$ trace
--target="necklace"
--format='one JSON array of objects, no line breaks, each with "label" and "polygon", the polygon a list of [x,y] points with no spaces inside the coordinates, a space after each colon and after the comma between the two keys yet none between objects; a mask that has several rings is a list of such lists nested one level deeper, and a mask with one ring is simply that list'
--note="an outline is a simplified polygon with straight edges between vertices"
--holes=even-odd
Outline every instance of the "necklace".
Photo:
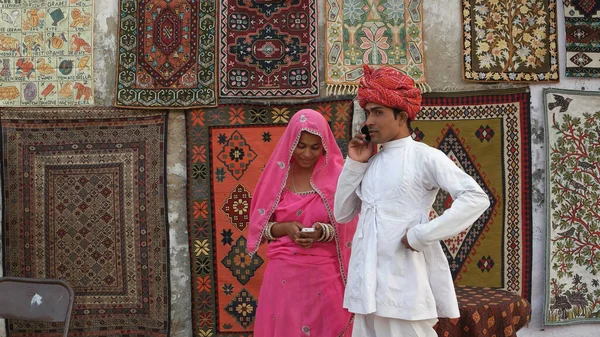
[{"label": "necklace", "polygon": [[295,193],[297,193],[298,192],[295,185],[294,172],[294,167],[292,164],[291,169],[292,186]]}]

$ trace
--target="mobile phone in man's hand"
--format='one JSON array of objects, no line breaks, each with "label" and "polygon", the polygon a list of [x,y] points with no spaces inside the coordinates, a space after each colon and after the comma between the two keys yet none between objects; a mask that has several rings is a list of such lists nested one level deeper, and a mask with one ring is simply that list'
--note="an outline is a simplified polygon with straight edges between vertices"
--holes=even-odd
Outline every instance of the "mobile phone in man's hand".
[{"label": "mobile phone in man's hand", "polygon": [[371,139],[368,128],[366,125],[362,127],[360,131],[361,131],[362,134],[366,135],[366,136],[365,140],[370,143]]}]

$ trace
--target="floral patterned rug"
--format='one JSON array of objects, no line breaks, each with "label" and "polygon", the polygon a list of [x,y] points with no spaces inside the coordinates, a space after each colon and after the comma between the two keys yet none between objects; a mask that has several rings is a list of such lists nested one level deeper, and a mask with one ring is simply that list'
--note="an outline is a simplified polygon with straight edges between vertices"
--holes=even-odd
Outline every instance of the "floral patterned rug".
[{"label": "floral patterned rug", "polygon": [[395,67],[403,71],[413,78],[423,92],[431,91],[425,80],[425,61],[423,33],[423,2],[419,0],[391,0],[387,1],[373,0],[333,0],[325,2],[326,31],[325,58],[325,78],[328,94],[354,93],[358,86],[359,80],[363,75],[363,64],[368,64],[376,67],[385,65]]},{"label": "floral patterned rug", "polygon": [[545,325],[600,322],[600,259],[598,258],[600,237],[600,174],[600,92],[547,89],[543,92],[546,121],[547,181],[546,203],[547,211],[546,280]]},{"label": "floral patterned rug", "polygon": [[521,82],[546,81],[559,81],[559,76],[557,43],[558,39],[557,24],[557,7],[556,0],[508,0],[504,1],[490,0],[462,0],[463,16],[463,69],[464,79],[468,81],[498,82],[502,81]]}]

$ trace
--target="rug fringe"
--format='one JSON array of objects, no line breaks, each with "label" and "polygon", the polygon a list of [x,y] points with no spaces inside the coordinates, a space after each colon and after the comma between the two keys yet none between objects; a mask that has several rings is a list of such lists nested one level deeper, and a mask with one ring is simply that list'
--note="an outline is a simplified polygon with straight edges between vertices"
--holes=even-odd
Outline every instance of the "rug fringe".
[{"label": "rug fringe", "polygon": [[[352,95],[356,94],[359,86],[350,84],[332,84],[326,86],[326,96],[337,95],[335,96],[342,95]],[[426,83],[415,83],[416,87],[421,90],[422,93],[428,93],[432,92],[431,87]]]},{"label": "rug fringe", "polygon": [[355,98],[351,95],[330,95],[327,96],[312,98],[291,101],[287,100],[270,100],[266,99],[258,100],[254,98],[250,99],[230,98],[219,98],[219,107],[210,109],[218,109],[224,105],[242,105],[263,106],[286,105],[307,104],[325,102],[352,100]]},{"label": "rug fringe", "polygon": [[358,85],[346,84],[328,84],[326,87],[326,95],[337,95],[335,96],[342,95],[352,95],[356,94],[358,87]]},{"label": "rug fringe", "polygon": [[422,93],[427,93],[432,92],[432,90],[430,86],[426,83],[416,83],[417,88],[419,88],[420,89]]}]

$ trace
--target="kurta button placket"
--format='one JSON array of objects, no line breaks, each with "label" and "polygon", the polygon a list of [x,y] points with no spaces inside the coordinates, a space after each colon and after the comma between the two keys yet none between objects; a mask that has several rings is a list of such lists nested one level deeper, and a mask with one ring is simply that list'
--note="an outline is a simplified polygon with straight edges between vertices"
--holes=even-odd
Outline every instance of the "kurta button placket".
[{"label": "kurta button placket", "polygon": [[364,224],[373,224],[370,226],[363,226],[363,231],[367,231],[363,235],[363,251],[365,255],[364,268],[365,281],[363,285],[364,289],[363,290],[366,296],[366,300],[367,309],[373,313],[376,309],[376,295],[375,295],[377,286],[376,282],[377,256],[377,237],[378,233],[377,218],[377,203],[374,201],[365,202],[362,204],[367,206],[364,212],[365,219],[369,219]]}]

